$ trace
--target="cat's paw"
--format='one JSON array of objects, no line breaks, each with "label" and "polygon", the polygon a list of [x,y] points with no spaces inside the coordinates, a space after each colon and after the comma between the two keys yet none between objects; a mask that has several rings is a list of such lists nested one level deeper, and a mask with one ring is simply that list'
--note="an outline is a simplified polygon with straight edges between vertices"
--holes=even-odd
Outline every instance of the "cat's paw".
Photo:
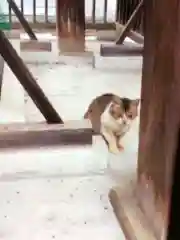
[{"label": "cat's paw", "polygon": [[119,151],[123,151],[124,149],[124,147],[120,144],[118,144],[118,147]]},{"label": "cat's paw", "polygon": [[119,152],[118,148],[113,146],[109,146],[109,152],[114,154],[118,154]]}]

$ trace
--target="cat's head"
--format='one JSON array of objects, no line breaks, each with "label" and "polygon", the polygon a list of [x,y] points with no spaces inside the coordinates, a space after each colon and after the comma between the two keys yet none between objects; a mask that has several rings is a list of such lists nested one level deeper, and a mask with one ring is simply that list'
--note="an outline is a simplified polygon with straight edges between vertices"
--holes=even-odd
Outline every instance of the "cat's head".
[{"label": "cat's head", "polygon": [[115,96],[113,99],[113,104],[114,104],[112,109],[113,111],[113,115],[117,117],[121,117],[130,121],[134,120],[138,115],[138,108],[140,101],[140,99],[134,99],[124,98],[120,98]]}]

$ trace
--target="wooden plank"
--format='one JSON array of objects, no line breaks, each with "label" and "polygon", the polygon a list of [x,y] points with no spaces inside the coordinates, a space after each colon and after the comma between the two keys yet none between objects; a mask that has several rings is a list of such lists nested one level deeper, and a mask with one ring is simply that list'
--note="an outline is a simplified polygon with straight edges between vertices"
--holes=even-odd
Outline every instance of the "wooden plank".
[{"label": "wooden plank", "polygon": [[90,122],[84,120],[82,121],[70,121],[63,124],[55,124],[39,123],[25,124],[21,123],[17,124],[0,124],[0,150],[19,148],[37,148],[41,146],[52,146],[71,145],[92,144],[92,128]]},{"label": "wooden plank", "polygon": [[122,56],[142,56],[143,52],[143,47],[141,46],[133,46],[119,45],[115,45],[101,44],[100,49],[100,55],[104,57]]},{"label": "wooden plank", "polygon": [[139,14],[142,8],[144,2],[145,1],[141,0],[139,4],[138,4],[136,8],[133,12],[131,16],[128,21],[124,27],[122,31],[118,37],[116,41],[116,44],[122,44],[126,37],[128,33],[131,29],[137,18],[137,17]]},{"label": "wooden plank", "polygon": [[4,68],[4,60],[0,54],[0,98],[1,100],[2,86],[3,82]]},{"label": "wooden plank", "polygon": [[63,52],[84,52],[85,50],[85,6],[84,1],[86,0],[73,1],[75,0],[56,0],[56,5],[57,13],[56,17],[58,42],[60,51]]},{"label": "wooden plank", "polygon": [[139,207],[135,194],[135,186],[132,185],[134,184],[124,184],[124,187],[121,188],[119,187],[111,189],[109,194],[109,198],[113,208],[114,212],[121,227],[127,240],[157,240],[153,232],[153,231],[147,221],[146,217],[143,213]]},{"label": "wooden plank", "polygon": [[[0,31],[0,53],[10,68],[29,95],[48,123],[63,123],[63,122],[59,115],[53,107],[38,84],[29,70],[18,55],[16,51],[11,44],[2,31]],[[12,89],[9,90],[12,91]]]},{"label": "wooden plank", "polygon": [[14,1],[15,0],[7,0],[8,4],[9,2],[10,9],[11,7],[19,21],[26,32],[29,36],[31,40],[37,40],[37,38],[33,31],[28,22],[25,18],[21,11],[19,9]]}]

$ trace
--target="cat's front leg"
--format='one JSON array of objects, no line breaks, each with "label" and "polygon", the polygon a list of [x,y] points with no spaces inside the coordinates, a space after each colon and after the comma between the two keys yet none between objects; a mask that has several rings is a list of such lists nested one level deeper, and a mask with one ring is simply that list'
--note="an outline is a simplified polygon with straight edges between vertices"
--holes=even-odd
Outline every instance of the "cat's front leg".
[{"label": "cat's front leg", "polygon": [[121,140],[126,134],[129,130],[131,128],[129,126],[125,126],[127,127],[123,130],[125,131],[120,133],[121,134],[117,133],[116,134],[116,141],[117,139],[116,143],[119,150],[119,151],[123,151],[124,149],[123,145],[121,144]]},{"label": "cat's front leg", "polygon": [[120,139],[122,138],[118,137],[117,136],[116,142],[117,146],[119,150],[119,151],[123,151],[124,150],[124,146],[120,143]]},{"label": "cat's front leg", "polygon": [[105,127],[101,127],[101,132],[108,144],[109,152],[113,153],[114,154],[120,153],[119,152],[117,145],[117,139],[113,132],[109,129]]},{"label": "cat's front leg", "polygon": [[109,152],[113,153],[114,154],[118,154],[119,152],[119,148],[118,150],[117,145],[113,144],[110,144],[109,147]]},{"label": "cat's front leg", "polygon": [[121,143],[121,141],[122,137],[126,134],[124,133],[120,135],[116,135],[116,141],[117,149],[118,147],[119,151],[123,151],[124,149],[124,147]]}]

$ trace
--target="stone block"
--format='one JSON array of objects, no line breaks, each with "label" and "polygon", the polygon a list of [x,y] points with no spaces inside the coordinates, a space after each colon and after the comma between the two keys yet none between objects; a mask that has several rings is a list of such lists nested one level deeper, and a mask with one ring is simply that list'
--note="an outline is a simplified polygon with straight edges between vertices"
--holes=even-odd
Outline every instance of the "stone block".
[{"label": "stone block", "polygon": [[50,41],[44,41],[46,40],[42,41],[38,40],[39,41],[33,40],[21,40],[20,43],[20,51],[27,52],[51,52],[52,50],[52,45]]}]

